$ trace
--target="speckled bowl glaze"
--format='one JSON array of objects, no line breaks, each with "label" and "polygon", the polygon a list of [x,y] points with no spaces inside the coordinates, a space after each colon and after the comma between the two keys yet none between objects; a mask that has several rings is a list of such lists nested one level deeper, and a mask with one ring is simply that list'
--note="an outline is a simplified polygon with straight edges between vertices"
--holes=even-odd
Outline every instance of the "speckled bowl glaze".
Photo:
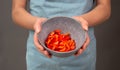
[{"label": "speckled bowl glaze", "polygon": [[[67,17],[61,16],[63,17],[59,16],[61,17],[54,17],[49,19],[42,24],[41,31],[38,35],[39,43],[51,54],[58,57],[67,57],[72,55],[76,53],[76,51],[78,51],[81,47],[85,41],[86,37],[85,32],[87,31],[83,30],[84,29],[80,26],[82,25],[74,19],[69,17]],[[71,36],[72,39],[75,40],[76,44],[76,48],[74,50],[67,52],[62,52],[54,51],[46,47],[48,46],[45,45],[45,41],[49,33],[57,29],[59,29],[63,32],[61,33],[65,33],[69,32]]]}]

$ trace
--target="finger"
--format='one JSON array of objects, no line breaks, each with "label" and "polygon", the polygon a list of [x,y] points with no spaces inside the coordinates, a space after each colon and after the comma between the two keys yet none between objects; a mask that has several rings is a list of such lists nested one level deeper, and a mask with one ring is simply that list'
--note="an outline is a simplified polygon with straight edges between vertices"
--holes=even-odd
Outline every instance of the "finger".
[{"label": "finger", "polygon": [[81,24],[83,29],[87,31],[88,31],[88,23],[84,18],[80,17]]},{"label": "finger", "polygon": [[48,19],[44,18],[37,18],[35,23],[34,28],[35,32],[38,33],[40,32],[42,23],[46,20]]},{"label": "finger", "polygon": [[46,56],[46,57],[51,58],[51,55],[45,50],[44,49],[40,44],[39,45],[38,39],[36,35],[38,34],[36,32],[34,35],[34,43],[38,50],[40,52]]},{"label": "finger", "polygon": [[86,49],[90,42],[90,39],[87,33],[86,34],[86,40],[82,47],[80,49],[75,55],[77,56],[81,54],[82,54],[82,52]]},{"label": "finger", "polygon": [[78,56],[82,53],[83,50],[81,48],[73,55]]},{"label": "finger", "polygon": [[39,33],[41,29],[40,27],[41,25],[40,26],[41,20],[39,19],[37,19],[35,23],[34,28],[36,33]]},{"label": "finger", "polygon": [[36,47],[42,51],[45,49],[42,47],[38,41],[37,33],[34,33],[34,43]]},{"label": "finger", "polygon": [[82,47],[81,48],[83,52],[85,49],[86,49],[90,42],[90,39],[87,33],[86,34],[86,40]]},{"label": "finger", "polygon": [[39,49],[37,50],[45,56],[49,58],[53,57],[47,52],[49,51],[43,50],[39,50]]},{"label": "finger", "polygon": [[85,50],[89,44],[90,43],[90,39],[88,35],[88,33],[86,33],[86,42],[84,43],[82,48],[84,49],[82,50]]},{"label": "finger", "polygon": [[51,58],[51,56],[48,52],[48,51],[45,50],[43,53],[46,57]]}]

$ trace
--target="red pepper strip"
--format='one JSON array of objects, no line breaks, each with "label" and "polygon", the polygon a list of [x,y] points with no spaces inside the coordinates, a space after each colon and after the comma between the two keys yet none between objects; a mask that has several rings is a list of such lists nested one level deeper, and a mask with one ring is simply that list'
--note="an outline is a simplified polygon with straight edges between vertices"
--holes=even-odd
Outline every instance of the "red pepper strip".
[{"label": "red pepper strip", "polygon": [[65,52],[66,51],[66,47],[64,47],[58,51],[62,52]]},{"label": "red pepper strip", "polygon": [[68,40],[66,44],[65,44],[67,49],[66,50],[66,51],[70,51],[70,47],[68,43]]},{"label": "red pepper strip", "polygon": [[71,50],[75,49],[75,45],[74,40],[72,40],[71,45]]}]

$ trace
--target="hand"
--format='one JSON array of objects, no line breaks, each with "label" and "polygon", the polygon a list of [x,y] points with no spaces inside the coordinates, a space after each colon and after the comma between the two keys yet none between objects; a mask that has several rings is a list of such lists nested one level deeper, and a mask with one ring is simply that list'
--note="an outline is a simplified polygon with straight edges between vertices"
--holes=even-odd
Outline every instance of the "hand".
[{"label": "hand", "polygon": [[40,45],[40,44],[38,40],[38,36],[37,36],[41,29],[41,24],[46,20],[48,19],[45,18],[37,18],[37,19],[34,25],[34,31],[35,29],[34,36],[34,43],[39,52],[40,52],[49,58],[52,56]]},{"label": "hand", "polygon": [[74,19],[81,23],[82,28],[85,30],[86,30],[86,40],[82,46],[75,54],[77,56],[78,56],[86,49],[90,42],[90,40],[87,30],[88,32],[88,22],[83,18],[79,16],[74,16],[73,19]]}]

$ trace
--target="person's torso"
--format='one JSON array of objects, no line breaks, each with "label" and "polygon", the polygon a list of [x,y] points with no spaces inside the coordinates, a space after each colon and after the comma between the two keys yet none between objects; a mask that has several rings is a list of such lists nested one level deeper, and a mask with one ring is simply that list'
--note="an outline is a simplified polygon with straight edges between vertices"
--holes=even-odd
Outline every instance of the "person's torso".
[{"label": "person's torso", "polygon": [[48,18],[56,16],[68,16],[71,17],[69,16],[81,15],[88,12],[89,11],[93,8],[93,0],[30,0],[30,10],[31,14],[35,16],[44,17]]}]

